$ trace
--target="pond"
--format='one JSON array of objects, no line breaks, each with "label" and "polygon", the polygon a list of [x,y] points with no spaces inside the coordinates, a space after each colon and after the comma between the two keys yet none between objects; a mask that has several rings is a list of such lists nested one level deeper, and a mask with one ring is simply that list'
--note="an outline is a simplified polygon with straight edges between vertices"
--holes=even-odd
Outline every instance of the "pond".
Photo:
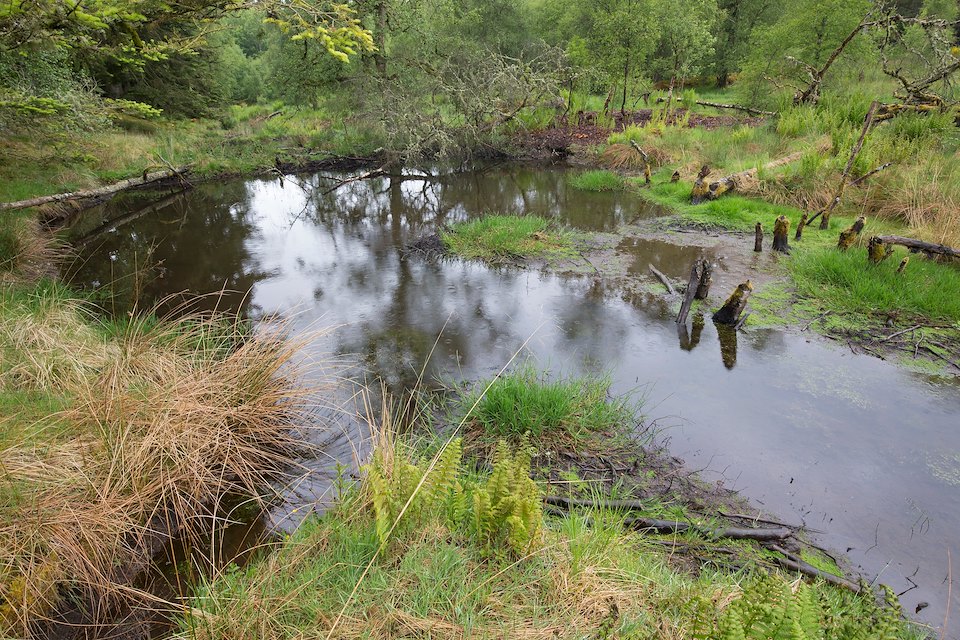
[{"label": "pond", "polygon": [[[712,322],[694,319],[692,331],[677,330],[669,303],[644,289],[585,276],[569,276],[448,259],[433,261],[402,254],[401,248],[427,232],[489,212],[538,213],[579,229],[603,231],[662,212],[630,194],[587,194],[568,187],[565,167],[500,166],[427,181],[378,179],[351,183],[329,193],[330,175],[226,181],[167,196],[152,194],[120,199],[82,215],[71,228],[79,250],[69,276],[75,286],[98,293],[105,307],[121,313],[135,301],[143,309],[180,292],[223,292],[205,299],[201,305],[240,312],[253,319],[285,317],[298,332],[337,327],[313,339],[310,348],[320,362],[345,361],[398,392],[415,385],[425,364],[425,382],[479,378],[496,373],[519,350],[552,373],[610,373],[616,391],[642,393],[647,422],[655,421],[670,450],[710,480],[722,481],[777,518],[811,527],[820,543],[847,555],[862,571],[899,591],[908,614],[927,601],[918,618],[940,627],[947,607],[948,553],[960,550],[960,388],[956,381],[914,373],[803,333],[751,328],[719,336]],[[652,263],[670,276],[683,277],[699,250],[658,242],[630,242],[617,248],[638,276]],[[336,467],[327,461],[271,515],[274,526],[291,526],[327,494]],[[331,433],[328,451],[341,465],[351,466],[363,439],[359,426],[341,415],[339,432]],[[960,588],[953,590],[952,610],[960,612]]]}]

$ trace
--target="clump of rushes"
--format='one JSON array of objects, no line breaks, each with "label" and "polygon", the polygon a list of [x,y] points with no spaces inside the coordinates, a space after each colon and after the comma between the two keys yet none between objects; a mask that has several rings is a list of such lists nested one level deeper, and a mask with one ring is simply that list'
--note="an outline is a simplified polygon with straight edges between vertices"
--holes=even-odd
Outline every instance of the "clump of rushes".
[{"label": "clump of rushes", "polygon": [[31,219],[8,214],[0,223],[0,283],[33,282],[48,274],[51,270],[50,266],[56,255],[55,244],[51,236],[41,231],[38,223]]},{"label": "clump of rushes", "polygon": [[622,190],[625,186],[625,180],[621,175],[605,170],[591,170],[571,176],[569,180],[570,185],[579,190],[598,192]]},{"label": "clump of rushes", "polygon": [[550,380],[530,367],[525,366],[501,376],[492,383],[479,401],[468,394],[463,402],[465,412],[476,404],[468,416],[469,423],[485,434],[498,437],[518,437],[528,434],[535,437],[546,436],[579,438],[592,433],[608,432],[626,425],[630,427],[635,420],[637,409],[627,398],[609,399],[610,379],[586,377]]},{"label": "clump of rushes", "polygon": [[[282,329],[253,334],[239,321],[194,317],[162,322],[134,319],[114,331],[94,330],[80,302],[6,296],[0,300],[0,396],[3,406],[17,408],[3,415],[0,429],[0,636],[31,637],[38,621],[54,612],[64,598],[108,608],[110,602],[133,594],[126,584],[132,567],[142,566],[165,535],[199,533],[217,525],[218,507],[226,497],[241,494],[257,500],[268,480],[288,472],[292,450],[302,444],[290,430],[307,416],[306,394],[296,384],[289,364],[297,346],[285,340]],[[48,407],[60,407],[56,413],[43,413]]]},{"label": "clump of rushes", "polygon": [[572,239],[569,233],[555,229],[547,219],[537,216],[488,215],[471,221],[455,224],[449,231],[442,233],[442,239],[450,251],[464,257],[495,260],[537,257],[567,253],[572,249]]}]

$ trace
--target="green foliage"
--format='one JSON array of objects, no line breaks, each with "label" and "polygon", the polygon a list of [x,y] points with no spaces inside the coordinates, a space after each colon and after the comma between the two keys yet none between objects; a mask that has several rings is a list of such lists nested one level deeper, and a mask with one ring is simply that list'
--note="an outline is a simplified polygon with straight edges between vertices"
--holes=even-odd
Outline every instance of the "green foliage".
[{"label": "green foliage", "polygon": [[573,175],[569,179],[570,185],[579,190],[598,192],[622,190],[625,186],[625,180],[621,175],[605,170],[592,170]]},{"label": "green foliage", "polygon": [[[581,437],[589,433],[605,432],[629,423],[635,416],[635,409],[626,398],[608,400],[610,381],[604,378],[571,378],[551,381],[540,375],[531,367],[525,366],[502,375],[491,384],[469,417],[484,433],[499,437],[504,436],[518,438],[527,434],[536,437],[547,435]],[[463,401],[463,409],[468,409],[477,401],[469,396]]]},{"label": "green foliage", "polygon": [[547,219],[537,216],[488,215],[472,221],[455,224],[450,230],[442,234],[442,238],[447,247],[454,253],[467,258],[478,258],[491,260],[541,256],[569,251],[572,245],[570,233],[551,230],[551,225]]},{"label": "green foliage", "polygon": [[495,553],[505,544],[518,555],[539,542],[542,522],[542,496],[536,484],[530,477],[530,455],[526,445],[521,445],[514,453],[505,442],[498,443],[491,473],[484,485],[461,477],[462,442],[459,438],[451,440],[440,453],[432,469],[427,461],[413,462],[407,449],[401,445],[379,446],[366,470],[365,487],[371,498],[376,532],[380,543],[435,522],[471,536],[487,553]]},{"label": "green foliage", "polygon": [[496,549],[496,544],[505,541],[516,554],[523,554],[540,541],[543,515],[541,491],[530,477],[530,465],[531,457],[527,446],[522,445],[513,453],[505,441],[499,441],[494,457],[493,470],[485,486],[477,487],[473,493],[472,532],[487,549]]},{"label": "green foliage", "polygon": [[894,640],[904,638],[904,626],[900,619],[900,609],[895,596],[887,590],[885,606],[873,601],[872,594],[860,597],[848,596],[847,607],[861,609],[859,615],[840,616],[823,593],[815,587],[799,581],[792,585],[777,578],[765,576],[753,579],[745,586],[741,595],[722,611],[715,630],[706,633],[702,636],[727,640]]},{"label": "green foliage", "polygon": [[23,250],[23,243],[17,226],[9,223],[0,225],[0,272],[8,272],[14,270],[21,254]]}]

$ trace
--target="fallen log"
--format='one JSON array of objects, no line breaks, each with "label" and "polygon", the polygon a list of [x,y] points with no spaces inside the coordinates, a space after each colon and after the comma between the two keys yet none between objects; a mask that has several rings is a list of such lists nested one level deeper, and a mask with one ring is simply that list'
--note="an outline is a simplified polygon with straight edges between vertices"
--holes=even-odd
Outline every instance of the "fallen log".
[{"label": "fallen log", "polygon": [[660,281],[667,289],[667,290],[670,295],[674,295],[676,292],[674,288],[668,278],[651,264],[647,264],[650,270]]},{"label": "fallen log", "polygon": [[142,186],[155,182],[175,177],[183,178],[189,171],[189,165],[150,173],[144,171],[142,175],[132,178],[125,179],[111,184],[92,189],[49,195],[13,202],[0,203],[0,210],[17,210],[49,204],[66,202],[72,200],[108,197],[125,190]]},{"label": "fallen log", "polygon": [[[712,102],[710,101],[697,100],[693,103],[702,106],[721,109],[735,110],[742,111],[751,115],[760,116],[778,116],[778,112],[763,110],[736,104],[729,104]],[[666,99],[661,97],[655,102],[660,103],[666,102]],[[685,102],[684,98],[678,98],[677,102]]]},{"label": "fallen log", "polygon": [[772,544],[766,546],[771,550],[781,554],[782,557],[772,556],[771,559],[784,568],[794,571],[811,578],[817,579],[821,579],[831,584],[851,591],[855,593],[860,593],[861,589],[860,585],[841,577],[836,576],[830,573],[822,571],[790,553],[777,545]]},{"label": "fallen log", "polygon": [[691,195],[691,202],[696,205],[705,200],[714,200],[722,195],[738,188],[744,181],[757,175],[760,170],[768,171],[793,162],[803,157],[803,152],[797,152],[772,161],[760,167],[756,167],[726,176],[714,182],[707,184],[704,180],[711,170],[705,165],[702,169]]},{"label": "fallen log", "polygon": [[713,314],[713,320],[718,323],[732,326],[736,326],[746,307],[748,299],[753,289],[752,282],[748,280],[740,284],[728,298],[720,310]]},{"label": "fallen log", "polygon": [[876,239],[880,242],[887,245],[900,245],[908,248],[913,251],[920,251],[929,254],[943,255],[955,258],[960,258],[960,250],[954,248],[946,245],[927,242],[915,239],[893,235],[886,235],[882,236],[876,236],[870,240]]}]

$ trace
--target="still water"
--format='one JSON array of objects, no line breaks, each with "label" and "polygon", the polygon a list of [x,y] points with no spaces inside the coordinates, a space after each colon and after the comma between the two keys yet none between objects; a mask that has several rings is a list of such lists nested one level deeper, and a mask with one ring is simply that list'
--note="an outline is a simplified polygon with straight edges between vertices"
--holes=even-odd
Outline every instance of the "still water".
[{"label": "still water", "polygon": [[[670,450],[710,480],[722,481],[774,516],[815,529],[819,542],[848,556],[864,573],[900,591],[906,612],[927,601],[919,619],[941,627],[948,602],[948,554],[952,552],[960,575],[960,390],[956,381],[913,373],[799,333],[752,329],[719,335],[710,320],[679,332],[666,302],[624,282],[604,282],[588,276],[566,276],[452,260],[431,261],[401,253],[406,244],[445,225],[489,212],[536,213],[584,230],[610,231],[633,220],[663,213],[626,194],[590,194],[567,187],[564,168],[508,166],[461,174],[434,181],[382,179],[352,183],[324,195],[333,181],[323,176],[224,182],[200,186],[183,194],[139,196],[116,201],[83,215],[71,229],[80,249],[69,276],[76,286],[100,293],[103,306],[121,313],[135,300],[144,308],[177,293],[224,292],[203,302],[257,319],[284,317],[300,332],[335,326],[335,330],[312,339],[309,349],[319,361],[339,360],[399,391],[414,385],[430,351],[425,380],[470,380],[496,373],[524,344],[524,356],[555,373],[611,373],[616,391],[643,393],[646,418],[661,428]],[[276,526],[287,527],[327,499],[337,463],[349,468],[363,447],[363,428],[342,414],[329,434],[328,456],[271,516]],[[658,242],[628,241],[618,248],[641,276],[649,262],[672,277],[683,278],[698,250]],[[950,607],[960,619],[960,588],[954,588]]]}]

